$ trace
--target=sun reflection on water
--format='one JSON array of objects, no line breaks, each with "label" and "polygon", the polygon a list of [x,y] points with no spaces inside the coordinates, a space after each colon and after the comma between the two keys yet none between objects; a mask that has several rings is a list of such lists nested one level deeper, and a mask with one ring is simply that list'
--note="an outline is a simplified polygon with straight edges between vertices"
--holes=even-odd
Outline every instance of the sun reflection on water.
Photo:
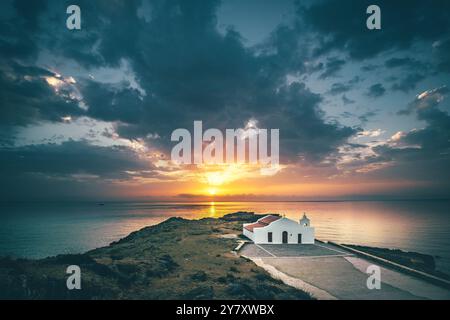
[{"label": "sun reflection on water", "polygon": [[216,213],[215,202],[213,201],[210,202],[209,211],[210,217],[216,217]]}]

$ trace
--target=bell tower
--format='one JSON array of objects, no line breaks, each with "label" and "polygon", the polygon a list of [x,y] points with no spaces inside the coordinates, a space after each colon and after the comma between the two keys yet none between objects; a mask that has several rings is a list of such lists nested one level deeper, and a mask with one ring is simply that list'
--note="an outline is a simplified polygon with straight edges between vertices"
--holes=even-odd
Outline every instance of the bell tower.
[{"label": "bell tower", "polygon": [[310,221],[308,217],[307,218],[306,213],[303,213],[303,217],[301,218],[299,223],[300,223],[301,226],[308,227],[310,226]]}]

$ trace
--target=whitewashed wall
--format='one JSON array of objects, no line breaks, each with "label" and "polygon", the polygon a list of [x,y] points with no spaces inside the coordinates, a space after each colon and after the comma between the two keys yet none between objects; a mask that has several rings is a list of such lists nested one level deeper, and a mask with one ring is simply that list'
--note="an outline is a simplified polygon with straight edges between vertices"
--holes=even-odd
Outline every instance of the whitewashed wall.
[{"label": "whitewashed wall", "polygon": [[243,227],[243,232],[244,236],[245,236],[250,239],[254,241],[253,236],[254,238],[254,234],[246,229],[245,230],[245,226],[250,224],[252,223],[248,223],[243,225],[244,229]]},{"label": "whitewashed wall", "polygon": [[244,235],[245,235],[251,239],[256,243],[263,244],[270,244],[268,241],[268,232],[272,232],[272,244],[282,244],[282,235],[283,231],[288,231],[288,243],[294,244],[298,244],[298,234],[301,233],[302,235],[302,244],[314,244],[315,235],[315,231],[314,227],[304,227],[296,222],[286,218],[281,218],[267,226],[262,228],[255,228],[251,238],[245,232],[246,231],[251,234],[251,233],[244,229]]}]

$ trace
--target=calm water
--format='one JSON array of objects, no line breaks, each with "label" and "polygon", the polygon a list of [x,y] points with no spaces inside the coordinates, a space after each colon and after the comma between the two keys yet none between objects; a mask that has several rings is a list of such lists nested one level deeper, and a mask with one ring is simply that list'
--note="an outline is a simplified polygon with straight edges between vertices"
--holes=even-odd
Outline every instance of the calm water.
[{"label": "calm water", "polygon": [[108,203],[104,206],[93,204],[40,204],[0,205],[0,255],[20,257],[39,258],[64,253],[78,253],[106,245],[127,235],[131,232],[146,226],[156,224],[172,216],[179,216],[192,219],[207,217],[217,217],[235,211],[253,211],[259,213],[281,213],[292,219],[299,219],[302,212],[306,212],[316,230],[316,237],[323,240],[330,240],[339,242],[401,249],[430,254],[441,257],[437,259],[439,269],[450,273],[450,201],[415,201],[409,202],[399,201],[397,202],[237,202],[195,203]]}]

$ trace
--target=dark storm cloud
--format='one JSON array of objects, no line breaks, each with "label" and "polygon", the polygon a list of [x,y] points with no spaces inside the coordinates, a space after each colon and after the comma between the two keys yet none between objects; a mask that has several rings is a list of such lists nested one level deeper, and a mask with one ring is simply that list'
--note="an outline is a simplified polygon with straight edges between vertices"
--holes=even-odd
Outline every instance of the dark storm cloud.
[{"label": "dark storm cloud", "polygon": [[54,121],[61,121],[61,117],[71,115],[75,116],[83,114],[83,110],[79,106],[77,100],[70,96],[69,92],[65,92],[63,88],[57,95],[46,81],[44,77],[55,76],[52,72],[36,67],[27,67],[13,62],[7,65],[0,63],[0,106],[0,125],[7,126],[23,126],[43,120]]},{"label": "dark storm cloud", "polygon": [[372,64],[368,64],[370,65],[365,65],[361,67],[361,70],[367,72],[375,71],[375,70],[379,69],[380,66]]},{"label": "dark storm cloud", "polygon": [[3,59],[20,58],[22,59],[35,58],[38,52],[38,47],[34,39],[38,28],[38,20],[40,16],[46,9],[46,0],[38,0],[36,1],[2,1],[1,7],[2,13],[2,17],[0,20],[0,51]]},{"label": "dark storm cloud", "polygon": [[[122,43],[114,29],[127,30],[133,34],[133,51],[112,45],[106,50],[99,49],[103,61],[113,64],[123,58],[130,62],[139,83],[147,94],[141,98],[133,89],[118,90],[91,82],[80,89],[90,107],[89,116],[109,121],[118,121],[117,130],[122,137],[133,139],[156,133],[161,136],[167,147],[170,133],[178,127],[191,128],[194,120],[203,120],[205,127],[230,128],[243,127],[250,118],[258,119],[260,128],[283,128],[280,136],[284,147],[281,152],[289,150],[291,158],[300,153],[316,158],[324,156],[357,131],[341,126],[337,123],[326,123],[320,109],[321,97],[312,93],[303,85],[296,83],[286,85],[286,74],[304,71],[302,59],[304,49],[300,45],[297,33],[291,28],[283,26],[276,29],[257,55],[252,50],[243,46],[241,36],[231,28],[224,36],[217,31],[215,14],[219,1],[163,1],[151,3],[151,17],[146,23],[138,17],[133,17],[138,23],[108,30],[109,25],[99,26],[102,42],[110,43]],[[121,21],[129,21],[133,11],[126,10],[121,17],[121,11],[101,11],[106,21],[113,20],[120,25]],[[326,62],[324,74],[332,77],[345,62],[335,57]],[[315,138],[316,144],[309,143],[312,134]]]},{"label": "dark storm cloud", "polygon": [[378,83],[373,85],[368,88],[367,94],[369,97],[376,98],[383,96],[385,94],[386,90],[382,84],[380,83]]},{"label": "dark storm cloud", "polygon": [[30,61],[36,57],[40,51],[47,50],[56,55],[60,55],[73,60],[86,67],[96,67],[100,65],[118,65],[120,59],[124,53],[133,51],[141,20],[137,18],[137,11],[142,1],[117,1],[113,2],[105,0],[92,1],[80,0],[75,3],[82,8],[82,30],[73,31],[66,28],[66,9],[69,5],[76,4],[72,1],[38,0],[34,1],[16,0],[10,0],[1,2],[2,8],[5,12],[0,23],[0,45],[2,57],[6,58],[23,59]]},{"label": "dark storm cloud", "polygon": [[278,93],[278,104],[279,111],[268,115],[267,124],[271,124],[280,129],[280,152],[285,155],[290,155],[289,159],[295,159],[295,155],[299,155],[304,159],[314,161],[320,160],[325,156],[333,152],[351,136],[355,135],[360,130],[356,128],[344,127],[335,122],[327,123],[323,121],[323,111],[317,106],[322,99],[320,95],[312,93],[302,84],[298,83],[294,83],[289,86],[285,86],[280,89]]},{"label": "dark storm cloud", "polygon": [[80,85],[84,100],[89,108],[86,114],[90,117],[110,122],[119,121],[132,124],[138,123],[143,113],[144,107],[143,101],[140,93],[135,89],[129,88],[129,83],[123,83],[119,85],[103,84],[89,80],[84,80]]},{"label": "dark storm cloud", "polygon": [[151,162],[128,147],[120,146],[107,147],[94,145],[85,140],[77,141],[70,140],[59,144],[47,144],[23,146],[1,146],[0,151],[0,174],[2,181],[0,188],[0,201],[25,201],[46,199],[53,201],[57,199],[91,199],[97,201],[102,198],[125,197],[123,188],[119,188],[120,182],[128,182],[135,178],[150,178],[165,179],[155,169]]},{"label": "dark storm cloud", "polygon": [[42,174],[52,176],[64,176],[78,174],[85,174],[98,176],[102,178],[112,178],[116,179],[129,177],[126,171],[133,171],[150,170],[151,168],[147,161],[140,159],[136,153],[126,147],[105,147],[92,145],[85,141],[74,141],[70,140],[59,144],[51,144],[33,145],[20,147],[0,148],[0,157],[2,164],[0,171],[2,176],[11,175],[16,176],[24,174]]},{"label": "dark storm cloud", "polygon": [[337,82],[332,84],[331,89],[327,92],[333,95],[337,95],[343,93],[345,93],[353,89],[357,83],[358,84],[361,80],[362,79],[358,76],[357,76],[345,82]]},{"label": "dark storm cloud", "polygon": [[415,59],[407,57],[396,57],[388,59],[385,63],[385,67],[389,69],[400,69],[404,73],[408,73],[399,79],[396,78],[392,80],[398,81],[392,85],[391,89],[395,91],[402,91],[406,93],[415,89],[416,89],[418,83],[425,79],[427,74],[431,71],[431,65]]},{"label": "dark storm cloud", "polygon": [[347,92],[351,89],[351,86],[347,84],[341,83],[334,83],[329,91],[330,94],[335,95],[336,95]]},{"label": "dark storm cloud", "polygon": [[346,62],[345,60],[334,57],[330,58],[328,58],[326,64],[325,62],[324,67],[325,71],[318,77],[321,79],[325,79],[329,77],[335,76],[342,68],[345,64]]},{"label": "dark storm cloud", "polygon": [[433,44],[434,46],[434,52],[437,58],[438,62],[437,70],[449,73],[450,71],[450,39],[448,39],[448,38],[441,41],[438,41]]},{"label": "dark storm cloud", "polygon": [[408,75],[401,79],[400,80],[399,82],[395,83],[392,85],[392,89],[395,90],[406,92],[412,91],[412,90],[416,89],[418,83],[425,79],[426,78],[423,74],[417,73],[413,73]]},{"label": "dark storm cloud", "polygon": [[405,109],[400,110],[397,114],[400,115],[409,115],[413,113],[418,112],[423,109],[424,110],[437,108],[439,104],[443,101],[444,97],[450,92],[450,89],[446,86],[442,86],[437,88],[423,92],[420,96],[410,103],[408,105]]},{"label": "dark storm cloud", "polygon": [[[25,126],[43,121],[59,121],[66,116],[84,116],[114,123],[120,137],[131,139],[143,139],[163,152],[171,150],[170,133],[177,128],[192,128],[194,120],[202,120],[205,128],[215,127],[221,129],[243,127],[249,119],[257,119],[259,128],[280,128],[280,150],[282,162],[296,162],[300,158],[307,161],[320,161],[332,153],[360,130],[325,120],[325,115],[321,108],[323,98],[299,82],[287,83],[287,75],[300,76],[306,72],[321,72],[321,78],[336,77],[346,61],[336,57],[327,58],[322,66],[306,66],[305,62],[311,54],[304,38],[294,26],[283,25],[276,28],[268,40],[256,48],[245,48],[241,35],[231,28],[221,34],[217,29],[216,13],[220,1],[149,1],[147,6],[141,6],[141,1],[87,1],[76,1],[82,12],[82,31],[70,31],[65,26],[65,9],[72,1],[46,1],[43,5],[33,1],[34,15],[28,8],[29,1],[15,1],[1,5],[11,4],[0,24],[1,65],[4,70],[0,78],[3,88],[0,95],[2,105],[0,122],[13,132],[15,126]],[[31,190],[59,188],[80,192],[80,180],[73,175],[92,175],[104,179],[129,179],[133,177],[126,171],[138,171],[140,175],[155,176],[148,164],[144,163],[129,149],[93,146],[84,141],[71,141],[58,145],[41,145],[12,148],[10,140],[1,138],[3,147],[0,152],[3,161],[2,176],[18,191],[23,183]],[[57,92],[45,82],[45,76],[57,76],[43,67],[34,67],[38,55],[43,52],[49,53],[60,61],[77,64],[92,71],[101,68],[118,68],[124,60],[128,63],[142,92],[131,87],[129,83],[111,84],[100,83],[92,79],[77,78],[76,87],[88,109],[79,108],[79,101],[63,88]],[[64,178],[66,188],[56,183]],[[156,134],[161,138],[151,139]]]},{"label": "dark storm cloud", "polygon": [[439,105],[444,101],[444,97],[449,91],[447,87],[441,87],[424,93],[420,98],[416,98],[408,107],[408,111],[401,114],[414,114],[418,120],[424,121],[426,125],[425,127],[397,134],[395,139],[391,139],[390,143],[377,146],[372,149],[377,155],[370,160],[373,162],[389,162],[393,165],[374,174],[385,177],[406,177],[419,180],[432,182],[434,184],[445,186],[448,188],[450,176],[450,172],[448,164],[450,163],[450,116],[447,112],[440,109]]},{"label": "dark storm cloud", "polygon": [[386,59],[385,66],[388,68],[404,68],[409,69],[413,71],[418,70],[423,70],[427,68],[427,64],[425,64],[425,63],[412,58],[406,57],[395,57],[387,60]]},{"label": "dark storm cloud", "polygon": [[[248,119],[256,119],[260,128],[280,128],[282,161],[291,163],[302,159],[318,165],[322,159],[335,159],[342,146],[364,148],[346,142],[360,130],[327,120],[322,108],[325,103],[323,96],[315,93],[299,80],[287,82],[287,78],[304,79],[312,73],[322,80],[333,82],[328,93],[341,100],[344,105],[353,104],[353,90],[367,90],[359,88],[360,79],[329,81],[361,68],[368,77],[387,71],[383,77],[394,79],[389,86],[374,78],[366,94],[374,98],[386,95],[386,88],[411,93],[424,78],[437,71],[450,72],[450,1],[436,0],[431,5],[425,1],[381,0],[376,3],[382,9],[382,31],[369,31],[366,27],[366,8],[372,1],[328,0],[309,2],[307,7],[298,6],[297,19],[293,24],[285,23],[277,27],[266,41],[254,47],[245,47],[240,33],[233,28],[218,33],[216,13],[221,1],[182,1],[172,0],[138,1],[82,0],[75,2],[82,8],[82,31],[70,31],[65,27],[66,9],[73,1],[1,1],[0,24],[0,139],[3,177],[20,192],[21,185],[37,191],[49,188],[80,192],[83,187],[73,175],[91,175],[106,179],[131,179],[130,171],[138,171],[142,175],[154,176],[152,167],[131,150],[126,148],[93,146],[84,141],[71,141],[60,144],[15,147],[12,137],[19,127],[49,121],[58,122],[65,116],[77,117],[84,116],[113,123],[120,137],[131,139],[143,139],[163,152],[171,149],[170,134],[176,128],[192,128],[193,120],[202,120],[205,128],[214,127],[222,129],[243,127]],[[447,177],[449,129],[448,114],[437,107],[446,91],[441,88],[416,101],[399,114],[414,115],[427,126],[402,134],[398,141],[374,147],[376,155],[365,161],[360,153],[357,159],[368,164],[382,162],[395,163],[395,175],[405,177],[409,174],[426,176],[428,170],[439,179],[438,168],[443,170],[443,177]],[[45,77],[56,76],[48,67],[36,66],[38,56],[44,52],[59,62],[83,67],[94,74],[99,68],[118,69],[125,60],[140,89],[126,82],[110,84],[79,78],[76,85],[87,108],[80,108],[78,98],[74,98],[68,88],[63,87],[57,92],[45,82]],[[366,110],[357,113],[346,111],[340,116],[365,124],[378,112]],[[407,56],[406,51],[414,45],[430,56]],[[115,133],[105,132],[105,136],[116,137]],[[389,177],[388,169],[379,172]]]},{"label": "dark storm cloud", "polygon": [[[327,0],[314,3],[308,7],[299,7],[298,12],[305,24],[314,31],[327,37],[323,37],[316,49],[317,53],[327,53],[335,50],[347,52],[354,59],[364,59],[373,57],[380,53],[393,49],[408,49],[418,41],[426,41],[431,43],[441,40],[442,36],[448,34],[450,30],[450,2],[443,0],[436,0],[431,3],[419,0],[399,0],[395,1],[387,0],[380,0],[375,3],[381,8],[382,18],[382,29],[373,31],[366,29],[366,22],[367,16],[366,11],[368,6],[374,4],[373,1],[365,0],[360,1],[342,0]],[[441,52],[448,52],[444,44]]]}]

